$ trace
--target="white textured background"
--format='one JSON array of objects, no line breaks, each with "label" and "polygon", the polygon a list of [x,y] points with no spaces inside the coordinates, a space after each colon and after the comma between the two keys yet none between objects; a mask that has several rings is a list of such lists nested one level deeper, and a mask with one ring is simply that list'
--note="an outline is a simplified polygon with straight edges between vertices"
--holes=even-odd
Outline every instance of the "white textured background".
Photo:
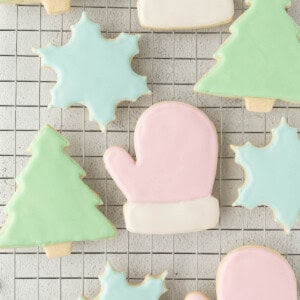
[{"label": "white textured background", "polygon": [[[100,133],[97,124],[88,121],[88,112],[78,105],[63,112],[58,108],[47,109],[50,99],[49,91],[56,79],[55,73],[47,68],[40,71],[40,60],[31,51],[32,47],[46,46],[50,42],[60,45],[70,38],[70,26],[78,21],[83,10],[83,1],[74,0],[71,13],[63,16],[48,16],[40,6],[0,6],[0,207],[0,220],[2,224],[6,218],[2,209],[15,191],[15,177],[28,161],[26,150],[39,127],[47,123],[62,131],[72,144],[68,151],[87,171],[86,183],[99,193],[106,205],[102,208],[118,228],[119,238],[106,242],[90,242],[74,244],[72,256],[61,259],[48,260],[41,249],[24,249],[13,251],[2,250],[0,256],[0,300],[32,300],[36,299],[51,300],[61,299],[68,300],[76,299],[81,294],[92,296],[98,293],[99,287],[97,276],[103,268],[107,257],[117,268],[126,271],[131,282],[139,281],[147,273],[159,273],[164,270],[169,270],[168,286],[170,290],[162,299],[183,300],[188,291],[199,289],[215,300],[215,275],[220,258],[233,248],[251,243],[269,246],[284,254],[293,267],[300,283],[300,229],[299,225],[288,237],[274,221],[270,209],[260,208],[251,211],[241,208],[232,208],[231,204],[237,198],[237,189],[242,183],[243,172],[235,163],[229,144],[240,145],[248,140],[258,145],[264,145],[269,139],[270,129],[277,125],[282,116],[286,116],[290,124],[300,129],[300,108],[295,106],[286,107],[285,103],[278,102],[272,112],[268,115],[251,113],[244,110],[242,101],[193,94],[193,84],[215,63],[212,59],[213,53],[228,36],[228,26],[194,32],[158,32],[144,31],[138,26],[136,0],[86,0],[86,11],[91,19],[100,23],[106,36],[113,37],[120,32],[144,32],[140,44],[140,53],[133,61],[134,70],[148,77],[149,86],[154,96],[143,97],[129,107],[125,102],[117,109],[117,120],[109,126],[107,134]],[[220,228],[196,234],[156,237],[129,234],[124,228],[122,208],[125,199],[107,175],[103,166],[102,156],[106,146],[121,145],[133,152],[133,132],[136,121],[142,112],[154,102],[173,99],[188,102],[204,110],[217,126],[220,142],[220,159],[214,194],[222,202]],[[295,0],[289,12],[300,24],[300,0]],[[236,17],[243,12],[243,0],[235,0]],[[248,53],[241,53],[246,59]]]}]

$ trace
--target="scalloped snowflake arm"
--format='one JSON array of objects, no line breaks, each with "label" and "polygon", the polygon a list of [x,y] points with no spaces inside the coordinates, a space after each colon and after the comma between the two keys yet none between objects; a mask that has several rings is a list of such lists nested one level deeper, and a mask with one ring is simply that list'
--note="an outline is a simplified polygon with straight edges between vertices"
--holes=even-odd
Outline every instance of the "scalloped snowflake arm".
[{"label": "scalloped snowflake arm", "polygon": [[58,82],[51,92],[52,96],[52,102],[50,106],[60,107],[65,109],[73,104],[78,103],[85,105],[88,109],[90,114],[90,119],[99,123],[101,128],[105,130],[108,123],[114,120],[115,116],[115,108],[118,103],[124,100],[135,101],[141,96],[145,94],[150,94],[147,84],[146,78],[135,73],[131,67],[131,60],[134,55],[138,54],[139,50],[138,43],[140,35],[132,35],[121,33],[118,38],[111,40],[105,39],[101,34],[99,25],[89,20],[84,12],[79,23],[71,27],[72,32],[72,36],[70,40],[66,45],[59,47],[51,45],[45,48],[37,49],[36,52],[41,56],[43,65],[53,68],[57,72],[58,78]]},{"label": "scalloped snowflake arm", "polygon": [[300,142],[296,128],[292,128],[286,123],[285,119],[282,119],[280,126],[272,131],[272,140],[269,145],[263,148],[258,148],[248,143],[241,147],[232,147],[236,155],[236,162],[244,168],[246,176],[245,184],[239,190],[239,196],[234,205],[241,205],[247,208],[252,209],[258,206],[263,205],[273,208],[276,221],[282,224],[288,233],[299,219],[300,207]]},{"label": "scalloped snowflake arm", "polygon": [[[167,291],[165,285],[165,279],[167,275],[167,272],[162,273],[159,277],[153,277],[148,275],[142,283],[138,285],[134,285],[128,284],[126,279],[126,275],[117,271],[108,263],[105,270],[104,274],[99,277],[101,285],[101,293],[92,300],[142,300],[159,300],[160,296]],[[88,299],[89,298],[81,297],[80,300]]]}]

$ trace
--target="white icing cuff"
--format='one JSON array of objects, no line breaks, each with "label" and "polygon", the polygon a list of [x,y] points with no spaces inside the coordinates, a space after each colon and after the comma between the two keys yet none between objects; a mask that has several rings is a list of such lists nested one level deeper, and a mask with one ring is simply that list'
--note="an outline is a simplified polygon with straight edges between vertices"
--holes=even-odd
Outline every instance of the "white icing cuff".
[{"label": "white icing cuff", "polygon": [[141,26],[145,28],[164,29],[168,30],[173,29],[193,29],[210,27],[224,24],[229,22],[233,19],[234,9],[233,0],[181,0],[177,1],[171,0],[139,0],[137,4],[138,13]]},{"label": "white icing cuff", "polygon": [[148,234],[173,234],[180,233],[195,232],[213,228],[218,224],[220,212],[219,211],[219,204],[218,200],[211,196],[190,201],[184,201],[177,203],[165,204],[153,204],[131,203],[127,202],[124,206],[124,214],[127,230],[133,233]]}]

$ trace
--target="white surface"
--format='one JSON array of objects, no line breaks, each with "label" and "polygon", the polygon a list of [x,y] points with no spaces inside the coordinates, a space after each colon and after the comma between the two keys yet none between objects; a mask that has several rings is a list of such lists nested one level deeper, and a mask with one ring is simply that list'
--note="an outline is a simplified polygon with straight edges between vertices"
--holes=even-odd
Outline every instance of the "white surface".
[{"label": "white surface", "polygon": [[[169,270],[168,285],[169,291],[162,300],[183,300],[187,292],[198,288],[203,292],[215,299],[215,277],[220,255],[238,246],[250,243],[266,244],[284,254],[293,267],[300,283],[300,225],[287,237],[274,221],[270,209],[258,208],[252,211],[230,207],[237,195],[237,188],[242,184],[242,171],[234,162],[233,153],[229,147],[231,143],[239,145],[248,140],[257,145],[264,145],[265,139],[269,141],[271,128],[277,126],[282,116],[288,117],[289,123],[300,128],[300,107],[294,106],[287,109],[284,103],[278,102],[276,108],[269,115],[250,113],[243,110],[241,101],[223,99],[193,94],[193,85],[214,62],[210,57],[228,35],[228,26],[202,31],[181,33],[144,31],[140,46],[142,51],[133,63],[135,70],[149,77],[149,86],[153,91],[153,97],[143,97],[129,108],[125,102],[117,111],[118,118],[109,128],[107,136],[101,133],[95,123],[89,123],[86,110],[84,116],[82,107],[75,107],[61,113],[59,109],[46,109],[50,99],[49,91],[56,77],[53,71],[44,68],[39,74],[40,61],[31,53],[31,48],[40,46],[40,24],[42,47],[51,41],[60,44],[62,27],[64,42],[70,37],[69,26],[79,20],[83,2],[74,0],[72,12],[64,16],[48,16],[37,6],[32,7],[18,6],[18,17],[16,6],[0,6],[0,202],[3,206],[13,194],[15,173],[19,172],[28,160],[25,151],[40,125],[49,123],[58,129],[62,126],[63,134],[72,141],[68,152],[86,169],[88,178],[86,182],[100,194],[106,204],[107,214],[119,229],[119,238],[108,242],[92,242],[75,244],[73,255],[62,259],[48,260],[43,253],[36,255],[37,249],[18,249],[15,254],[11,251],[4,251],[0,256],[0,299],[7,300],[58,300],[75,300],[83,291],[89,297],[99,292],[97,277],[107,258],[118,268],[128,272],[131,282],[140,279],[147,273],[159,273],[164,269]],[[128,234],[124,229],[122,213],[123,196],[106,174],[102,161],[102,155],[107,145],[120,145],[132,148],[132,131],[139,115],[153,102],[173,99],[185,101],[203,108],[217,126],[221,145],[219,169],[213,195],[221,201],[221,228],[204,232],[172,236],[147,236]],[[128,0],[108,0],[108,11],[106,7],[106,0],[88,0],[86,9],[91,19],[101,22],[104,32],[109,31],[109,36],[114,36],[122,30],[136,32],[143,31],[137,24],[136,0],[132,0],[131,15]],[[290,12],[300,24],[300,0],[294,0]],[[236,17],[241,13],[242,1],[236,0]],[[5,221],[1,207],[0,222]],[[16,127],[16,144],[13,136]],[[19,30],[16,36],[16,23]],[[18,56],[14,57],[16,47]],[[196,53],[199,60],[196,65]],[[128,128],[131,132],[129,140]]]}]

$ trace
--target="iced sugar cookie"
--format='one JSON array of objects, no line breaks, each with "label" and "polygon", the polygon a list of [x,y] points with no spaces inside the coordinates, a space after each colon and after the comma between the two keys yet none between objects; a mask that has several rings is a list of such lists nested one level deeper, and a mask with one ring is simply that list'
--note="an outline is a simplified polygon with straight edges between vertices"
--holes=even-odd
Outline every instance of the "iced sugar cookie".
[{"label": "iced sugar cookie", "polygon": [[78,24],[72,27],[72,37],[68,43],[62,47],[58,47],[51,45],[43,49],[37,49],[36,52],[41,56],[43,65],[51,67],[57,72],[58,78],[58,82],[51,92],[52,96],[52,101],[51,106],[60,107],[65,109],[76,103],[80,103],[88,108],[90,115],[90,119],[99,123],[102,130],[105,130],[108,123],[114,120],[115,116],[115,108],[117,104],[123,100],[136,101],[140,96],[151,93],[147,87],[146,78],[138,75],[132,70],[130,62],[133,56],[139,52],[138,43],[140,35],[132,35],[121,33],[117,39],[111,40],[106,40],[100,33],[100,29],[99,25],[89,20],[85,12],[84,12]]},{"label": "iced sugar cookie", "polygon": [[[270,249],[258,246],[245,246],[237,249],[227,255],[222,261],[219,267],[217,277],[217,300],[297,300],[297,284],[294,272],[284,257]],[[206,297],[198,293],[190,293],[185,300],[209,300]]]},{"label": "iced sugar cookie", "polygon": [[153,0],[138,0],[137,6],[140,23],[142,27],[156,29],[163,29],[167,30],[174,29],[191,29],[211,27],[224,24],[229,22],[232,20],[234,12],[234,5],[232,0]]},{"label": "iced sugar cookie", "polygon": [[215,54],[216,64],[200,81],[195,87],[195,91],[207,94],[237,98],[244,98],[246,101],[246,108],[250,111],[267,112],[272,109],[275,99],[285,100],[291,102],[300,102],[300,86],[299,82],[300,72],[300,44],[299,40],[300,32],[300,28],[288,14],[286,10],[291,4],[291,0],[247,0],[246,3],[251,7],[229,28],[232,34]]},{"label": "iced sugar cookie", "polygon": [[86,175],[83,169],[65,153],[64,148],[69,145],[68,141],[49,126],[45,126],[39,133],[32,143],[30,149],[32,156],[28,164],[16,179],[18,187],[16,192],[5,208],[8,218],[0,232],[0,248],[13,248],[39,246],[44,248],[48,257],[56,257],[71,254],[71,243],[75,241],[90,240],[96,240],[113,237],[117,234],[114,227],[97,208],[103,201],[81,180]]},{"label": "iced sugar cookie", "polygon": [[[159,300],[161,295],[166,292],[165,281],[167,274],[166,272],[162,273],[160,276],[154,277],[148,275],[142,283],[137,285],[133,285],[128,283],[126,279],[126,275],[115,270],[113,268],[110,264],[107,264],[104,274],[99,277],[101,285],[101,289],[100,294],[92,299],[95,300],[154,300]],[[86,300],[89,298],[82,297],[78,300]]]},{"label": "iced sugar cookie", "polygon": [[217,280],[217,292],[218,300],[284,300],[297,300],[297,284],[294,272],[286,259],[271,249],[257,246],[250,246],[237,249],[226,256],[221,263],[218,271]]},{"label": "iced sugar cookie", "polygon": [[136,162],[124,149],[117,147],[111,147],[104,154],[105,167],[128,200],[124,207],[124,214],[127,229],[131,232],[149,234],[168,234],[198,231],[215,227],[219,219],[219,207],[218,200],[211,195],[216,173],[218,149],[217,133],[213,124],[203,112],[193,106],[178,102],[164,102],[154,105],[145,111],[137,122],[134,137],[134,142],[136,154]]},{"label": "iced sugar cookie", "polygon": [[276,221],[282,224],[288,233],[299,218],[300,208],[300,194],[299,189],[300,179],[300,143],[296,128],[289,127],[284,118],[278,128],[272,131],[273,138],[269,145],[263,148],[257,148],[249,143],[241,147],[232,146],[236,156],[236,162],[244,168],[246,179],[244,184],[239,190],[239,196],[234,205],[241,205],[251,209],[261,205],[269,206],[273,209]]},{"label": "iced sugar cookie", "polygon": [[43,4],[48,14],[58,14],[68,12],[70,9],[70,5],[71,1],[69,0],[0,0],[0,3],[17,4]]}]

